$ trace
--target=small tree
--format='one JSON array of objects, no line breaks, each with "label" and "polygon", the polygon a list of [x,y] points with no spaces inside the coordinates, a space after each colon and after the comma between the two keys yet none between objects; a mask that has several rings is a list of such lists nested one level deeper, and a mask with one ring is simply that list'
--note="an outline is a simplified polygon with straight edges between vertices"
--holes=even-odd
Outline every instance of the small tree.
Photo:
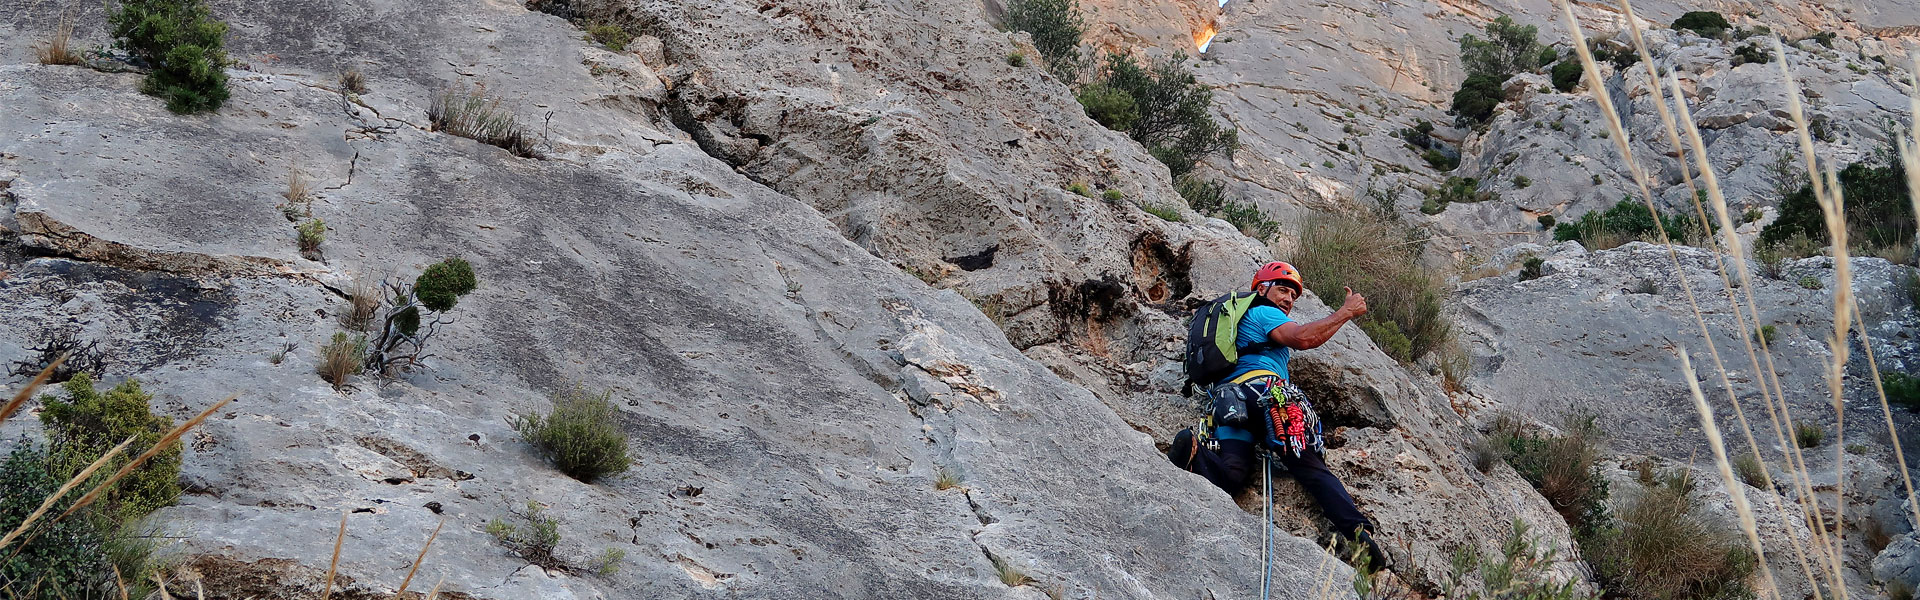
[{"label": "small tree", "polygon": [[1486,25],[1484,39],[1469,33],[1462,37],[1459,43],[1462,65],[1469,75],[1491,75],[1497,85],[1517,73],[1530,70],[1538,66],[1542,48],[1536,42],[1537,27],[1531,25],[1523,26],[1516,24],[1510,17],[1503,15]]},{"label": "small tree", "polygon": [[1100,84],[1124,93],[1132,99],[1138,115],[1126,131],[1130,137],[1148,149],[1149,153],[1169,167],[1171,175],[1177,179],[1186,174],[1201,160],[1214,155],[1232,156],[1239,144],[1237,130],[1220,126],[1211,116],[1212,90],[1197,80],[1184,66],[1186,55],[1178,53],[1150,65],[1141,65],[1128,56],[1115,53],[1108,56]]},{"label": "small tree", "polygon": [[226,24],[214,18],[203,0],[126,0],[107,18],[117,46],[150,68],[142,86],[142,92],[165,99],[169,110],[180,113],[217,110],[229,97],[224,69],[227,59],[223,47]]},{"label": "small tree", "polygon": [[1452,98],[1452,113],[1464,124],[1476,124],[1483,123],[1490,119],[1495,109],[1503,99],[1501,80],[1492,75],[1475,74],[1469,76]]},{"label": "small tree", "polygon": [[425,353],[425,345],[439,327],[452,322],[445,314],[457,304],[458,298],[474,290],[478,284],[470,264],[462,258],[449,258],[429,266],[411,283],[390,279],[380,283],[386,294],[379,331],[368,351],[365,367],[377,373],[387,373],[394,369],[405,369],[420,365],[430,354]]},{"label": "small tree", "polygon": [[1009,6],[1003,24],[1008,29],[1030,33],[1036,49],[1046,61],[1049,72],[1062,82],[1073,83],[1086,65],[1080,50],[1080,43],[1086,27],[1076,0],[1014,0]]}]

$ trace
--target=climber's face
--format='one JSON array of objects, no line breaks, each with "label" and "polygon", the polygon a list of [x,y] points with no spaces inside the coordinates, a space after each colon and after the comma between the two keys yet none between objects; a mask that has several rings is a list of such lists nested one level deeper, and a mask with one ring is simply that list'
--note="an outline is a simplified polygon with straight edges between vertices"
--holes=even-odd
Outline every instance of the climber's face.
[{"label": "climber's face", "polygon": [[1262,282],[1262,293],[1265,298],[1284,312],[1291,313],[1293,306],[1299,295],[1299,291],[1290,285],[1280,282]]}]

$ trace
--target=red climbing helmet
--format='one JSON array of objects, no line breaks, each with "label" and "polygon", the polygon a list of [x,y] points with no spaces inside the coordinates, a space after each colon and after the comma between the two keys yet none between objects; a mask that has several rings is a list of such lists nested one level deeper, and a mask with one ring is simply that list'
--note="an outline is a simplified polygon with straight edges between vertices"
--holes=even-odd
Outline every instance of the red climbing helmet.
[{"label": "red climbing helmet", "polygon": [[1298,270],[1288,263],[1275,260],[1260,267],[1253,279],[1250,288],[1257,291],[1262,282],[1277,281],[1288,283],[1298,291],[1304,290],[1304,285]]}]

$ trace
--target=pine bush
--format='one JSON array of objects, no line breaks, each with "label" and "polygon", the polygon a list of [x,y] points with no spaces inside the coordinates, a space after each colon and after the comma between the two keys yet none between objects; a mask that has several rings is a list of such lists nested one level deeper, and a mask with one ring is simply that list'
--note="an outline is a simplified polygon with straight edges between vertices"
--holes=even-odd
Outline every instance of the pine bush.
[{"label": "pine bush", "polygon": [[150,68],[142,86],[142,92],[165,99],[168,109],[181,114],[217,110],[229,97],[224,69],[227,59],[223,46],[227,25],[213,17],[203,0],[123,0],[119,8],[107,16],[116,45]]},{"label": "pine bush", "polygon": [[[64,477],[76,473],[130,436],[136,439],[129,449],[102,471],[109,473],[130,461],[137,453],[153,446],[175,426],[171,419],[153,414],[149,405],[152,396],[142,391],[137,381],[130,379],[104,392],[96,389],[89,375],[79,374],[63,385],[69,396],[65,401],[51,395],[41,397],[45,408],[40,416],[50,443],[50,455],[55,474]],[[176,441],[119,482],[102,504],[123,521],[136,520],[159,508],[171,505],[181,492],[178,482],[181,460],[181,444]]]}]

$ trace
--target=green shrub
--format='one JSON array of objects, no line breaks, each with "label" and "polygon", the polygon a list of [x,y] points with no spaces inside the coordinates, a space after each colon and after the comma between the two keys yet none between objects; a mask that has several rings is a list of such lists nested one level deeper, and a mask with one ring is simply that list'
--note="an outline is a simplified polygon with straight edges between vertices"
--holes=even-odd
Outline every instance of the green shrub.
[{"label": "green shrub", "polygon": [[1543,67],[1554,64],[1559,57],[1558,52],[1551,47],[1542,47],[1537,57],[1537,66]]},{"label": "green shrub", "polygon": [[1624,199],[1606,211],[1592,211],[1584,214],[1578,221],[1559,223],[1554,230],[1555,241],[1588,241],[1597,233],[1606,233],[1632,238],[1657,235],[1658,228],[1664,228],[1668,236],[1677,241],[1686,239],[1689,234],[1699,230],[1692,216],[1686,214],[1656,215],[1649,212],[1643,203],[1628,199]]},{"label": "green shrub", "polygon": [[1757,566],[1757,559],[1730,524],[1711,518],[1692,500],[1693,480],[1685,471],[1664,476],[1628,503],[1619,514],[1619,525],[1576,536],[1602,587],[1628,598],[1692,600],[1750,598],[1754,595],[1745,582]]},{"label": "green shrub", "polygon": [[[1225,198],[1225,183],[1203,180],[1189,173],[1175,180],[1175,189],[1195,211],[1227,221],[1249,237],[1269,242],[1279,233],[1279,224],[1251,203],[1233,201]],[[1166,207],[1142,207],[1150,212],[1170,221],[1178,221],[1176,211]],[[1165,210],[1168,214],[1162,214],[1157,210]]]},{"label": "green shrub", "polygon": [[1551,548],[1541,549],[1529,535],[1529,527],[1524,520],[1515,519],[1509,536],[1502,546],[1502,557],[1496,560],[1488,560],[1480,556],[1477,546],[1470,544],[1460,546],[1453,555],[1449,572],[1441,584],[1441,589],[1445,597],[1457,600],[1596,600],[1598,596],[1578,590],[1574,581],[1557,582],[1553,573],[1558,553]]},{"label": "green shrub", "polygon": [[1400,329],[1397,323],[1387,320],[1369,320],[1361,322],[1361,328],[1386,355],[1404,364],[1412,362],[1412,342]]},{"label": "green shrub", "polygon": [[1584,66],[1579,60],[1568,60],[1555,65],[1551,72],[1552,83],[1557,91],[1564,93],[1569,93],[1577,87],[1584,75]]},{"label": "green shrub", "polygon": [[441,314],[455,306],[459,297],[477,289],[477,280],[470,264],[463,259],[455,257],[443,260],[430,266],[410,284],[393,281],[382,282],[382,287],[386,290],[378,330],[368,348],[366,369],[382,374],[419,365],[421,360],[426,356],[424,346],[442,323]]},{"label": "green shrub", "polygon": [[1823,284],[1819,278],[1811,275],[1801,276],[1798,283],[1802,288],[1810,290],[1817,290],[1822,288]]},{"label": "green shrub", "polygon": [[1693,11],[1686,13],[1672,23],[1671,28],[1677,30],[1681,29],[1690,30],[1704,37],[1715,37],[1732,26],[1721,13],[1710,11]]},{"label": "green shrub", "polygon": [[618,25],[606,23],[591,24],[585,29],[589,40],[602,45],[615,52],[624,52],[627,44],[631,43],[635,36],[624,28]]},{"label": "green shrub", "polygon": [[1457,168],[1459,160],[1457,156],[1448,154],[1436,149],[1429,149],[1422,153],[1422,158],[1433,168],[1442,172],[1450,171]]},{"label": "green shrub", "polygon": [[1773,325],[1763,325],[1758,328],[1755,333],[1755,339],[1763,344],[1770,345],[1777,339],[1777,328]]},{"label": "green shrub", "polygon": [[[128,463],[137,453],[152,447],[174,427],[171,419],[153,414],[150,405],[151,395],[142,391],[137,381],[129,379],[103,392],[94,388],[91,377],[82,372],[63,385],[69,396],[64,400],[51,395],[42,396],[41,402],[45,407],[40,416],[49,444],[49,456],[54,474],[65,480],[129,437],[136,438],[129,450],[102,469],[108,474]],[[121,522],[138,520],[155,510],[172,504],[181,492],[178,482],[181,459],[181,445],[176,440],[123,479],[100,503],[103,511],[113,514]]]},{"label": "green shrub", "polygon": [[617,548],[606,548],[587,566],[588,570],[601,577],[610,577],[618,573],[621,561],[626,557],[625,551]]},{"label": "green shrub", "polygon": [[[1358,322],[1376,343],[1391,353],[1398,353],[1399,338],[1406,338],[1404,360],[1415,362],[1451,339],[1451,324],[1442,311],[1447,289],[1442,279],[1419,262],[1420,244],[1406,242],[1417,239],[1418,233],[1392,220],[1367,216],[1314,213],[1302,225],[1299,248],[1290,262],[1301,267],[1311,290],[1323,298],[1344,298],[1344,286],[1366,295],[1370,310]],[[1381,322],[1392,322],[1391,328]]]},{"label": "green shrub", "polygon": [[[1915,237],[1915,227],[1904,168],[1890,149],[1882,149],[1875,161],[1886,166],[1877,166],[1865,161],[1849,165],[1838,174],[1844,199],[1844,214],[1850,242],[1860,247],[1888,246],[1908,243]],[[1800,189],[1782,200],[1775,221],[1761,230],[1759,243],[1784,241],[1796,235],[1803,235],[1819,246],[1830,242],[1822,215],[1810,186],[1803,185]]]},{"label": "green shrub", "polygon": [[509,417],[509,424],[542,455],[564,473],[584,483],[626,471],[630,463],[626,437],[616,422],[618,412],[611,400],[611,391],[596,394],[577,389],[554,396],[554,410],[548,414],[530,413]]},{"label": "green shrub", "polygon": [[1731,462],[1731,467],[1740,480],[1750,486],[1761,489],[1768,489],[1768,476],[1762,463],[1749,451],[1738,455]]},{"label": "green shrub", "polygon": [[1463,124],[1476,124],[1483,123],[1490,119],[1497,106],[1504,98],[1500,80],[1496,80],[1492,75],[1474,74],[1468,76],[1460,88],[1453,94],[1450,113],[1455,115]]},{"label": "green shrub", "polygon": [[1529,187],[1532,183],[1530,178],[1523,175],[1513,177],[1513,184],[1518,188],[1523,189]]},{"label": "green shrub", "polygon": [[1088,116],[1107,128],[1118,131],[1129,131],[1140,116],[1132,95],[1106,85],[1093,84],[1081,87],[1075,96]]},{"label": "green shrub", "polygon": [[1162,205],[1143,203],[1140,207],[1145,211],[1165,221],[1174,222],[1183,222],[1184,219],[1176,208]]},{"label": "green shrub", "polygon": [[1768,64],[1772,58],[1770,52],[1758,43],[1747,43],[1741,45],[1734,51],[1732,63],[1736,66],[1747,63]]},{"label": "green shrub", "polygon": [[298,249],[304,254],[316,254],[325,238],[326,226],[322,220],[315,218],[303,223],[296,228]]},{"label": "green shrub", "polygon": [[1124,193],[1117,189],[1108,189],[1102,192],[1101,197],[1104,200],[1110,202],[1117,202],[1125,198]]},{"label": "green shrub", "polygon": [[1175,190],[1188,204],[1193,210],[1210,215],[1223,207],[1227,202],[1225,195],[1225,185],[1221,182],[1204,180],[1192,175],[1175,179]]},{"label": "green shrub", "polygon": [[1272,242],[1279,232],[1279,223],[1268,217],[1265,213],[1252,203],[1228,201],[1211,214],[1232,224],[1245,235],[1266,242]]},{"label": "green shrub", "polygon": [[1046,62],[1049,72],[1062,82],[1070,84],[1078,80],[1079,73],[1085,66],[1080,47],[1086,25],[1076,0],[1014,0],[1009,5],[1002,25],[1008,30],[1023,31],[1030,34],[1035,48]]},{"label": "green shrub", "polygon": [[1539,278],[1544,276],[1544,259],[1537,256],[1530,256],[1522,261],[1522,267],[1518,276],[1520,281],[1526,281]]},{"label": "green shrub", "polygon": [[[108,597],[103,593],[111,589],[111,569],[105,559],[106,540],[88,519],[70,519],[51,522],[52,514],[41,517],[35,526],[41,533],[7,548],[8,557],[0,560],[0,592],[11,598],[53,599],[63,597],[80,598],[96,596],[87,592],[103,592],[96,597]],[[58,459],[49,456],[27,440],[21,439],[0,465],[0,528],[12,532],[72,475],[62,475],[48,465]],[[74,493],[55,506],[68,506],[80,494]],[[34,582],[39,582],[39,594],[33,591]]]},{"label": "green shrub", "polygon": [[1022,67],[1026,66],[1026,57],[1024,53],[1018,52],[1011,52],[1006,57],[1007,64],[1014,67]]},{"label": "green shrub", "polygon": [[1834,40],[1837,38],[1837,33],[1830,31],[1821,31],[1814,34],[1805,39],[1812,39],[1819,43],[1823,46],[1832,49]]},{"label": "green shrub", "polygon": [[1796,424],[1794,431],[1795,443],[1801,448],[1810,448],[1819,446],[1824,440],[1824,430],[1819,426],[1807,423]]},{"label": "green shrub", "polygon": [[530,158],[539,156],[534,143],[513,114],[502,107],[501,99],[487,99],[481,90],[467,90],[463,87],[456,86],[442,89],[433,95],[427,115],[433,130],[464,137],[502,148],[519,157]]},{"label": "green shrub", "polygon": [[1073,182],[1068,185],[1066,189],[1070,192],[1083,197],[1091,198],[1095,196],[1087,184],[1080,182]]},{"label": "green shrub", "polygon": [[222,45],[227,25],[213,17],[209,8],[202,0],[124,0],[107,17],[115,45],[150,67],[142,85],[142,92],[165,99],[168,109],[178,113],[187,113],[217,110],[229,97],[224,67],[228,61]]},{"label": "green shrub", "polygon": [[1603,527],[1612,519],[1607,504],[1610,484],[1600,470],[1600,445],[1603,438],[1595,416],[1588,414],[1573,414],[1566,417],[1558,435],[1527,431],[1512,419],[1503,419],[1496,425],[1494,434],[1505,448],[1504,456],[1520,475],[1539,491],[1576,531],[1589,531]]},{"label": "green shrub", "polygon": [[1537,223],[1544,229],[1550,230],[1555,226],[1556,220],[1554,216],[1550,214],[1543,214],[1536,218]]},{"label": "green shrub", "polygon": [[1102,76],[1092,85],[1110,87],[1131,97],[1139,115],[1127,130],[1129,136],[1148,150],[1150,154],[1167,166],[1175,179],[1185,176],[1200,161],[1211,156],[1231,157],[1239,146],[1237,130],[1223,127],[1211,116],[1212,89],[1198,81],[1184,66],[1186,55],[1177,53],[1150,64],[1142,65],[1126,54],[1109,54],[1102,68]]},{"label": "green shrub", "polygon": [[1633,290],[1634,294],[1655,295],[1659,294],[1660,289],[1658,284],[1654,281],[1650,279],[1640,279]]},{"label": "green shrub", "polygon": [[477,287],[477,282],[470,264],[462,258],[455,257],[446,259],[428,266],[415,280],[415,293],[423,306],[433,311],[444,312],[453,309],[459,297],[471,292]]},{"label": "green shrub", "polygon": [[1884,390],[1890,403],[1914,409],[1920,409],[1920,377],[1915,377],[1902,373],[1889,371],[1883,374],[1881,382]]},{"label": "green shrub", "polygon": [[484,531],[512,553],[531,564],[550,569],[566,569],[566,564],[553,554],[561,539],[558,519],[547,516],[545,507],[536,501],[528,500],[524,512],[509,510],[511,518],[495,518],[485,526]]},{"label": "green shrub", "polygon": [[1422,188],[1428,201],[1436,207],[1435,213],[1444,210],[1446,206],[1456,202],[1467,203],[1483,202],[1498,199],[1498,193],[1478,190],[1479,183],[1478,178],[1449,176],[1441,187]]}]

